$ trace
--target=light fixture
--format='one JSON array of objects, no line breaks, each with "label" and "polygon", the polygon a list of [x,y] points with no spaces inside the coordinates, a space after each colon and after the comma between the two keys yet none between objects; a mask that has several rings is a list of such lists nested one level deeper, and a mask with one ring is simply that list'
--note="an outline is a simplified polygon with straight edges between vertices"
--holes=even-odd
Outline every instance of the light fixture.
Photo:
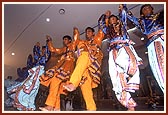
[{"label": "light fixture", "polygon": [[46,18],[46,21],[49,22],[50,22],[50,18]]},{"label": "light fixture", "polygon": [[16,53],[11,53],[12,56],[16,55],[14,54]]},{"label": "light fixture", "polygon": [[65,9],[60,9],[59,12],[59,14],[62,14],[60,15],[65,14]]}]

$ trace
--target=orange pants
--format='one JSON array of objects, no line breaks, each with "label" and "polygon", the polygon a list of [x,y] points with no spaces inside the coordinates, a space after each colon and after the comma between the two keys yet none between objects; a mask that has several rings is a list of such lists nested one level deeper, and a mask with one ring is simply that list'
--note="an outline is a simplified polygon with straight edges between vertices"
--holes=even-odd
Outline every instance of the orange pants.
[{"label": "orange pants", "polygon": [[60,109],[60,94],[64,93],[63,92],[63,85],[62,80],[61,80],[58,78],[54,76],[55,77],[53,77],[50,79],[46,81],[41,81],[40,83],[43,85],[48,87],[50,84],[49,93],[49,94],[45,103],[45,104],[56,108],[56,109]]},{"label": "orange pants", "polygon": [[82,93],[84,99],[86,104],[86,109],[88,110],[95,111],[96,109],[96,105],[93,97],[92,86],[92,79],[89,74],[88,71],[87,67],[91,64],[89,57],[89,53],[87,52],[82,52],[80,56],[78,57],[77,61],[76,66],[70,78],[70,82],[76,87],[78,87],[79,84],[81,80],[82,76],[88,77],[87,78],[87,79],[84,84],[80,86]]}]

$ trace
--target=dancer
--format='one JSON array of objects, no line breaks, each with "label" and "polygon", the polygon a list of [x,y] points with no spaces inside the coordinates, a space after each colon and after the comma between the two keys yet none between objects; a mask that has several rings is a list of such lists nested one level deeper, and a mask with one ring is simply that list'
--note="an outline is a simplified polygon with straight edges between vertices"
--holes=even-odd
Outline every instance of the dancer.
[{"label": "dancer", "polygon": [[46,62],[48,59],[50,52],[48,52],[48,48],[47,46],[43,46],[42,48],[42,52],[40,49],[40,45],[38,42],[38,48],[37,47],[37,43],[34,47],[34,51],[33,49],[34,54],[39,54],[38,56],[36,55],[36,59],[39,59],[36,62],[34,67],[28,70],[29,74],[27,78],[22,82],[11,87],[7,89],[7,91],[9,94],[13,94],[14,92],[14,95],[10,95],[14,98],[14,104],[12,105],[18,109],[18,110],[27,111],[32,111],[36,109],[35,104],[35,98],[38,92],[40,81],[39,82],[39,77],[44,73],[44,69]]},{"label": "dancer", "polygon": [[40,77],[41,83],[41,84],[48,87],[49,85],[49,94],[45,103],[48,106],[43,107],[39,107],[40,110],[45,111],[59,111],[60,109],[60,94],[68,95],[67,94],[67,93],[63,91],[63,84],[65,84],[68,79],[69,81],[70,77],[70,76],[73,71],[75,64],[75,55],[74,50],[75,50],[71,37],[68,35],[67,35],[63,37],[63,45],[65,45],[61,48],[54,48],[52,42],[52,40],[50,36],[47,36],[48,46],[50,51],[55,53],[61,55],[61,58],[59,59],[57,64],[52,68],[46,71],[46,73],[42,75],[41,79]]},{"label": "dancer", "polygon": [[154,14],[153,11],[153,7],[149,4],[144,4],[146,5],[142,5],[140,11],[140,18],[138,18],[134,17],[132,13],[129,11],[127,11],[127,9],[126,5],[122,5],[121,10],[127,12],[127,18],[133,22],[139,29],[140,27],[141,32],[148,37],[148,41],[146,44],[148,51],[148,57],[150,66],[154,76],[163,93],[164,93],[164,23],[163,25],[164,20],[162,20],[164,16],[163,15],[162,13],[158,13]]},{"label": "dancer", "polygon": [[[128,108],[128,111],[134,111],[135,106],[137,105],[136,103],[131,96],[130,92],[134,92],[139,89],[139,85],[140,81],[139,76],[139,70],[138,66],[141,62],[142,61],[141,58],[139,58],[133,47],[133,43],[129,38],[126,28],[127,24],[126,23],[126,16],[125,12],[120,12],[120,18],[112,14],[113,15],[105,15],[108,13],[103,14],[100,18],[99,21],[104,29],[104,32],[106,36],[109,40],[110,44],[109,49],[109,72],[113,86],[113,91],[114,89],[117,98],[121,104],[127,108]],[[108,25],[105,20],[108,16],[109,18]]]},{"label": "dancer", "polygon": [[76,66],[70,78],[69,84],[65,85],[64,84],[64,88],[71,92],[72,91],[73,91],[79,86],[80,86],[82,93],[84,99],[86,104],[86,109],[89,111],[94,111],[97,109],[96,106],[93,96],[92,88],[96,88],[100,82],[100,78],[101,72],[100,74],[101,67],[101,63],[103,56],[103,54],[100,48],[101,47],[101,43],[104,37],[102,30],[99,30],[97,34],[95,36],[94,31],[94,29],[90,27],[87,27],[85,30],[86,40],[81,40],[79,37],[79,32],[77,28],[74,28],[74,38],[76,41],[77,48],[78,54],[78,58],[76,64]]}]

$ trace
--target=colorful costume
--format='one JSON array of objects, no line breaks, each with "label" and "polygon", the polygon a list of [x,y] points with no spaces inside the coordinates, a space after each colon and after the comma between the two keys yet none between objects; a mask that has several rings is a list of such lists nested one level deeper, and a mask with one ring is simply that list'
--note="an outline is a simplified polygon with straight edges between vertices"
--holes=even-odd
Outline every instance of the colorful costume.
[{"label": "colorful costume", "polygon": [[11,95],[14,97],[14,105],[12,105],[18,109],[18,110],[29,111],[29,110],[31,111],[36,109],[35,104],[35,98],[38,92],[39,86],[40,83],[39,78],[44,72],[44,68],[47,60],[48,60],[48,55],[50,54],[46,45],[46,51],[43,56],[42,54],[41,56],[41,51],[39,50],[34,49],[33,52],[40,54],[39,57],[35,57],[38,59],[38,62],[36,61],[37,62],[34,67],[28,70],[29,74],[27,78],[22,82],[17,84],[16,85],[11,87],[7,89],[7,92],[10,93],[16,92],[15,95]]},{"label": "colorful costume", "polygon": [[[76,66],[70,78],[70,83],[71,83],[76,87],[80,86],[82,93],[84,99],[86,104],[86,109],[89,110],[96,110],[96,106],[95,102],[93,98],[93,94],[92,89],[93,88],[97,87],[100,82],[100,74],[101,76],[100,69],[101,63],[103,56],[103,54],[101,50],[100,49],[101,43],[104,36],[103,32],[100,29],[98,33],[98,34],[94,36],[95,37],[91,40],[90,41],[86,40],[77,39],[76,44],[77,42],[77,46],[78,58],[76,64]],[[78,33],[79,35],[79,32]]]},{"label": "colorful costume", "polygon": [[[142,62],[141,58],[139,58],[132,45],[132,43],[126,31],[126,16],[125,12],[122,12],[120,20],[118,23],[112,24],[107,26],[105,19],[106,19],[106,15],[104,14],[100,17],[99,22],[99,28],[103,28],[102,29],[106,36],[109,40],[110,44],[109,51],[109,72],[111,79],[113,87],[113,89],[115,92],[117,98],[122,105],[128,108],[133,108],[136,106],[136,102],[132,99],[130,92],[134,92],[139,89],[139,85],[140,81],[139,76],[139,70],[138,65],[141,60]],[[116,33],[115,28],[119,28],[120,29],[118,33],[117,31]]]},{"label": "colorful costume", "polygon": [[50,41],[48,41],[48,46],[50,51],[63,56],[59,59],[56,65],[52,68],[46,71],[46,74],[45,74],[40,78],[41,82],[41,84],[48,87],[50,84],[49,94],[45,103],[46,105],[54,107],[53,108],[53,110],[60,110],[60,94],[66,94],[63,91],[63,86],[62,86],[66,81],[70,79],[70,76],[73,71],[75,64],[75,55],[74,50],[73,43],[70,43],[66,46],[62,48],[54,48],[52,42]]},{"label": "colorful costume", "polygon": [[151,69],[156,80],[162,91],[163,93],[164,91],[164,29],[163,22],[164,20],[161,21],[161,13],[153,14],[147,16],[143,16],[140,18],[139,19],[133,16],[131,12],[124,9],[127,13],[127,18],[133,22],[139,29],[140,27],[141,32],[148,37],[148,41],[146,45],[148,50],[148,54],[149,62]]}]

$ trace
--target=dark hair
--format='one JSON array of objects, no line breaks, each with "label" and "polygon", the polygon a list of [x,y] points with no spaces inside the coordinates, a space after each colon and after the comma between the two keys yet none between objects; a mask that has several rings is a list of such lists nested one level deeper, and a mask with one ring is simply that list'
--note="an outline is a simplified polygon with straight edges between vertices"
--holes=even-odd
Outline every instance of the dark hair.
[{"label": "dark hair", "polygon": [[42,46],[42,49],[46,48],[46,46]]},{"label": "dark hair", "polygon": [[64,37],[63,35],[63,40],[66,38],[68,38],[68,40],[72,40],[72,39],[69,35],[65,35]]},{"label": "dark hair", "polygon": [[115,15],[113,14],[109,16],[109,20],[111,17],[115,17],[118,21],[119,18]]},{"label": "dark hair", "polygon": [[89,29],[93,32],[95,32],[94,28],[90,27],[87,27],[85,30],[85,32]]},{"label": "dark hair", "polygon": [[143,15],[142,10],[144,7],[148,6],[152,8],[153,11],[153,7],[149,4],[144,4],[146,5],[142,5],[140,11],[140,15]]}]

